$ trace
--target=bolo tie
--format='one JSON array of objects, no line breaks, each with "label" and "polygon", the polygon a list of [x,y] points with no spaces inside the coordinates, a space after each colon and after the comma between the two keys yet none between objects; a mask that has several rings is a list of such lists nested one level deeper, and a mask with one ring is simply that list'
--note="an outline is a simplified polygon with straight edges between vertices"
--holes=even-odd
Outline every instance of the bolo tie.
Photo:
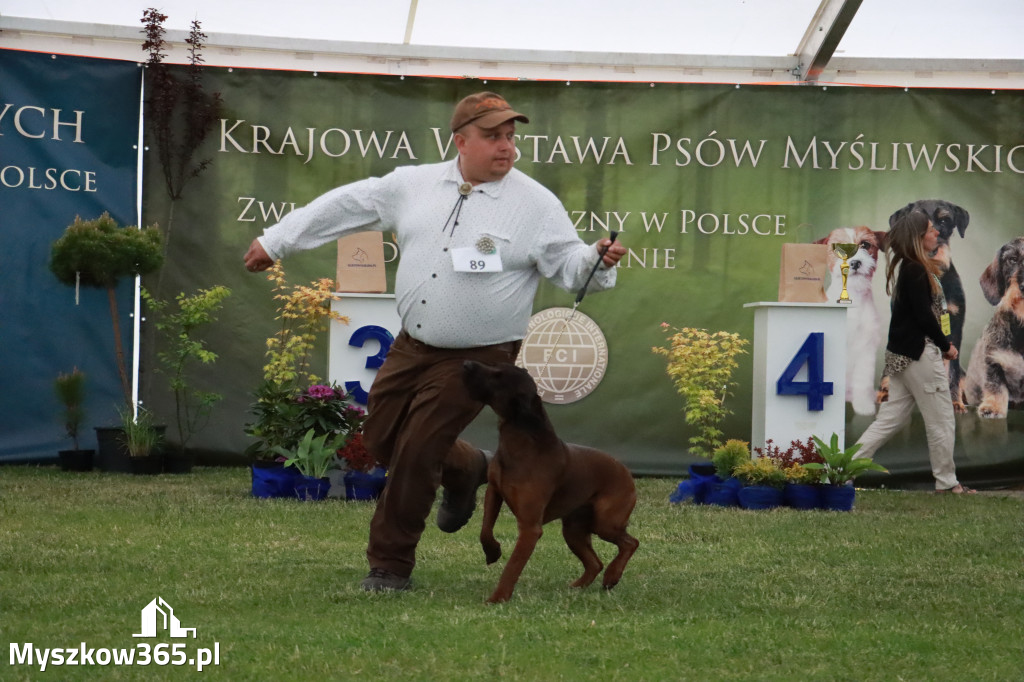
[{"label": "bolo tie", "polygon": [[455,227],[459,226],[458,220],[461,213],[462,206],[472,192],[473,188],[472,184],[468,182],[463,182],[458,189],[459,194],[451,211],[447,219],[442,228],[442,234],[448,230],[449,225],[451,225],[450,237],[454,236]]}]

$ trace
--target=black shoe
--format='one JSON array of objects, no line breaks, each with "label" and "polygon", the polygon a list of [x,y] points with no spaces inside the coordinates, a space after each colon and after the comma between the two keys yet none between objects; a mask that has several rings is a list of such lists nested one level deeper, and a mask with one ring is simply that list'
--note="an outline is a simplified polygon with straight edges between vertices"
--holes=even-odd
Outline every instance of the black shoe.
[{"label": "black shoe", "polygon": [[441,531],[448,533],[454,533],[466,525],[472,516],[476,506],[476,490],[487,481],[487,470],[492,454],[480,450],[480,464],[478,470],[468,475],[473,477],[465,484],[454,489],[444,488],[442,499],[436,518],[436,524]]},{"label": "black shoe", "polygon": [[382,569],[372,568],[365,579],[360,583],[363,590],[369,592],[394,591],[405,591],[411,588],[411,579],[401,576]]}]

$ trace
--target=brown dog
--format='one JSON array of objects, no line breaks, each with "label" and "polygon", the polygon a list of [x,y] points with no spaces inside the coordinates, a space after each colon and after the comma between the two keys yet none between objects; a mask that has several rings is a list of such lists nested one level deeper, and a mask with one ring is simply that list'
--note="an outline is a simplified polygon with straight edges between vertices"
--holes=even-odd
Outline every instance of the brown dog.
[{"label": "brown dog", "polygon": [[619,551],[604,573],[603,586],[609,590],[618,583],[626,565],[640,543],[625,530],[636,501],[635,483],[627,468],[609,455],[591,448],[564,443],[555,433],[532,378],[527,371],[511,364],[489,366],[467,360],[463,369],[463,378],[471,396],[490,406],[499,417],[499,445],[489,468],[480,539],[488,565],[501,557],[501,546],[494,537],[493,528],[503,501],[507,503],[517,520],[519,538],[488,603],[509,601],[520,575],[542,534],[542,525],[561,517],[564,538],[569,548],[583,562],[584,572],[571,586],[584,587],[592,583],[604,566],[591,545],[592,533],[617,546]]}]

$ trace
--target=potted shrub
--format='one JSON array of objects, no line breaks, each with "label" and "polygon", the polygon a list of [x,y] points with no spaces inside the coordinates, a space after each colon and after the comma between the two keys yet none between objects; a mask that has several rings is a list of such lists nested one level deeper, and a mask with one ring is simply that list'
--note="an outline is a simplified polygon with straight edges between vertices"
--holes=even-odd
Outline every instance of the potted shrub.
[{"label": "potted shrub", "polygon": [[741,483],[735,474],[737,468],[751,459],[748,443],[737,439],[731,439],[715,451],[712,459],[719,482],[712,485],[707,497],[708,503],[724,506],[735,506],[739,504],[738,492],[741,487]]},{"label": "potted shrub", "polygon": [[255,445],[261,449],[271,447],[270,458],[263,454],[252,463],[253,495],[257,497],[292,497],[297,471],[286,461],[310,431],[316,436],[340,437],[339,443],[344,444],[351,435],[358,433],[365,418],[365,410],[349,402],[349,397],[340,387],[322,384],[315,384],[298,393],[289,388],[281,388],[269,381],[261,386],[260,395],[267,398],[257,402],[254,409],[259,418],[250,428],[250,433],[262,437]]},{"label": "potted shrub", "polygon": [[820,473],[812,469],[807,468],[803,463],[797,462],[783,468],[786,477],[786,481],[783,491],[783,501],[787,506],[797,509],[816,509],[822,506],[822,487],[819,483]]},{"label": "potted shrub", "polygon": [[746,509],[767,509],[781,506],[783,498],[782,492],[786,479],[785,474],[775,459],[765,456],[760,456],[739,464],[733,472],[743,485],[738,494],[740,505]]},{"label": "potted shrub", "polygon": [[768,456],[778,462],[786,476],[786,482],[783,491],[784,504],[797,509],[815,509],[821,507],[821,488],[819,484],[820,472],[805,468],[803,464],[823,461],[812,438],[808,437],[806,441],[794,440],[786,450],[781,450],[771,439],[767,440],[764,448],[755,448],[755,452],[760,456]]},{"label": "potted shrub", "polygon": [[343,480],[347,500],[370,500],[377,499],[383,490],[386,480],[386,471],[377,465],[375,460],[369,453],[364,445],[362,432],[358,431],[350,436],[343,448],[338,451],[338,457],[344,463],[345,469]]},{"label": "potted shrub", "polygon": [[285,458],[284,467],[294,467],[301,474],[294,482],[294,494],[301,500],[320,500],[325,497],[331,485],[326,472],[336,464],[337,453],[344,441],[345,436],[326,433],[315,435],[315,429],[309,428],[294,449],[277,446],[277,453]]},{"label": "potted shrub", "polygon": [[76,367],[70,373],[59,373],[54,383],[55,391],[59,400],[64,408],[62,421],[66,435],[72,440],[73,449],[58,451],[61,468],[66,471],[91,471],[94,449],[80,449],[78,435],[80,426],[84,418],[85,374]]},{"label": "potted shrub", "polygon": [[823,462],[819,463],[815,462],[805,464],[804,467],[820,473],[820,482],[825,485],[823,491],[823,507],[839,511],[851,511],[855,496],[855,490],[852,484],[855,478],[866,471],[878,471],[889,473],[886,469],[869,458],[854,458],[861,445],[856,443],[844,450],[839,448],[838,434],[833,434],[830,443],[826,444],[815,435],[813,438]]},{"label": "potted shrub", "polygon": [[129,458],[129,471],[136,474],[160,474],[163,466],[163,454],[161,446],[163,439],[163,431],[165,427],[154,425],[151,412],[139,406],[137,410],[126,408],[121,410],[123,440],[124,448]]},{"label": "potted shrub", "polygon": [[268,270],[267,279],[273,283],[274,298],[278,301],[277,319],[281,320],[281,329],[267,340],[263,380],[254,393],[255,400],[250,409],[256,418],[245,426],[245,432],[256,439],[245,451],[251,460],[252,494],[257,497],[274,497],[293,494],[294,469],[284,469],[280,450],[293,451],[309,428],[320,429],[313,434],[331,432],[348,434],[352,427],[350,418],[364,413],[343,411],[347,395],[336,387],[314,388],[323,386],[311,371],[310,362],[315,341],[325,331],[332,320],[347,323],[348,319],[332,310],[333,282],[325,278],[306,286],[290,286],[279,261]]}]

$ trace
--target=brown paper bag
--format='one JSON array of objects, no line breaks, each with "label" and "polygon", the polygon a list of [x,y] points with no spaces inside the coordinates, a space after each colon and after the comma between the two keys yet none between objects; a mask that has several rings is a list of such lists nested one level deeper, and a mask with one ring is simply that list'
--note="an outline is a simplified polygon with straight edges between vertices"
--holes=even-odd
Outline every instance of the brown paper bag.
[{"label": "brown paper bag", "polygon": [[827,300],[824,289],[827,269],[827,246],[823,244],[787,243],[782,245],[779,287],[779,302],[823,302]]},{"label": "brown paper bag", "polygon": [[362,293],[386,293],[387,287],[383,247],[383,235],[379,232],[364,232],[341,238],[338,242],[337,275],[336,285],[339,292]]}]

